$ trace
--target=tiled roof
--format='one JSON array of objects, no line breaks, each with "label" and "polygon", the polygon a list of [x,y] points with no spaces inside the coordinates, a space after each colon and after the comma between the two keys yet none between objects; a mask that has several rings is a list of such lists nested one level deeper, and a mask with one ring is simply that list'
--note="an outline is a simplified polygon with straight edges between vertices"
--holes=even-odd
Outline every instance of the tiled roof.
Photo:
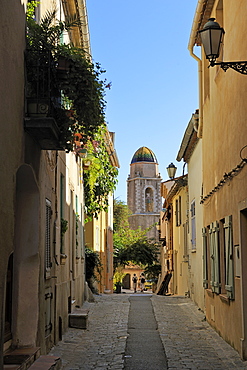
[{"label": "tiled roof", "polygon": [[157,163],[157,160],[155,154],[149,148],[145,147],[140,147],[135,153],[132,159],[131,163],[142,162],[150,162]]}]

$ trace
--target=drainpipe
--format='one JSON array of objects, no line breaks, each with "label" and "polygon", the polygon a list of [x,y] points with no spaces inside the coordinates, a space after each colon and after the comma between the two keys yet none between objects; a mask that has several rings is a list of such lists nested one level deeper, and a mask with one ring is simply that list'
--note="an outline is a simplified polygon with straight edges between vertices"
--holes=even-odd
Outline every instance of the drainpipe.
[{"label": "drainpipe", "polygon": [[205,0],[199,0],[197,6],[194,18],[189,41],[188,48],[189,51],[191,56],[198,62],[198,71],[199,91],[199,123],[198,132],[197,134],[199,138],[202,138],[203,120],[202,98],[202,60],[194,54],[193,50],[194,46],[194,41],[197,33],[197,29],[200,19],[203,7]]}]

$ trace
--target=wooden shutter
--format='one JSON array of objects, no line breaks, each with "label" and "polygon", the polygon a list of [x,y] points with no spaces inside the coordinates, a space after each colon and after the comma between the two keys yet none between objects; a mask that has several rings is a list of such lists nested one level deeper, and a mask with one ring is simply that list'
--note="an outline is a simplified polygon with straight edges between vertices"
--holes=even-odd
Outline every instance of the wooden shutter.
[{"label": "wooden shutter", "polygon": [[203,244],[203,286],[204,288],[208,288],[208,281],[207,258],[207,234],[205,226],[202,230]]},{"label": "wooden shutter", "polygon": [[212,290],[213,292],[214,290],[214,271],[215,273],[214,266],[214,243],[213,228],[213,224],[211,224],[209,230],[209,239],[210,257],[210,283]]},{"label": "wooden shutter", "polygon": [[195,206],[195,202],[194,200],[191,204],[191,238],[192,250],[196,249],[196,223]]},{"label": "wooden shutter", "polygon": [[45,240],[45,261],[46,277],[48,277],[50,273],[51,263],[51,228],[50,224],[51,220],[51,203],[50,201],[46,199],[46,221]]},{"label": "wooden shutter", "polygon": [[225,286],[226,291],[229,299],[234,299],[234,281],[233,252],[233,246],[232,225],[232,216],[226,216],[225,219],[224,227],[225,241],[226,263],[226,267]]},{"label": "wooden shutter", "polygon": [[218,239],[219,227],[217,222],[213,222],[210,226],[209,235],[210,233],[210,251],[211,271],[211,282],[210,280],[211,287],[213,292],[219,293],[220,291],[220,280],[219,259],[219,248]]},{"label": "wooden shutter", "polygon": [[45,291],[45,336],[47,336],[51,333],[52,327],[52,316],[51,303],[53,296],[52,291],[51,293],[51,288],[47,288]]},{"label": "wooden shutter", "polygon": [[220,293],[220,270],[219,261],[220,263],[219,256],[219,225],[217,221],[213,223],[213,227],[214,243],[214,267],[215,271],[214,276],[214,290],[216,293]]}]

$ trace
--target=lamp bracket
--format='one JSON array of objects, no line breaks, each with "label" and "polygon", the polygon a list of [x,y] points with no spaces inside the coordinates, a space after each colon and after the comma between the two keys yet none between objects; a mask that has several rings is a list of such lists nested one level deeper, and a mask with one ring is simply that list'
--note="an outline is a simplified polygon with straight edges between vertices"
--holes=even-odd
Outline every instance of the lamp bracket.
[{"label": "lamp bracket", "polygon": [[219,65],[225,72],[230,68],[242,74],[247,74],[247,61],[231,62],[217,62],[212,61],[210,65],[211,66]]}]

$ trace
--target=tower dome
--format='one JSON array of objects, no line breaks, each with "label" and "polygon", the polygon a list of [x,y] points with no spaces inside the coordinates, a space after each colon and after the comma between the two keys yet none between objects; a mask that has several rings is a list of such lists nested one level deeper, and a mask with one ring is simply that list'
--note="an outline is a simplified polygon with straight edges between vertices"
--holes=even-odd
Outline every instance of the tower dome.
[{"label": "tower dome", "polygon": [[133,156],[131,163],[142,162],[150,162],[157,163],[157,160],[155,155],[152,150],[151,150],[148,148],[143,146],[137,150]]}]

